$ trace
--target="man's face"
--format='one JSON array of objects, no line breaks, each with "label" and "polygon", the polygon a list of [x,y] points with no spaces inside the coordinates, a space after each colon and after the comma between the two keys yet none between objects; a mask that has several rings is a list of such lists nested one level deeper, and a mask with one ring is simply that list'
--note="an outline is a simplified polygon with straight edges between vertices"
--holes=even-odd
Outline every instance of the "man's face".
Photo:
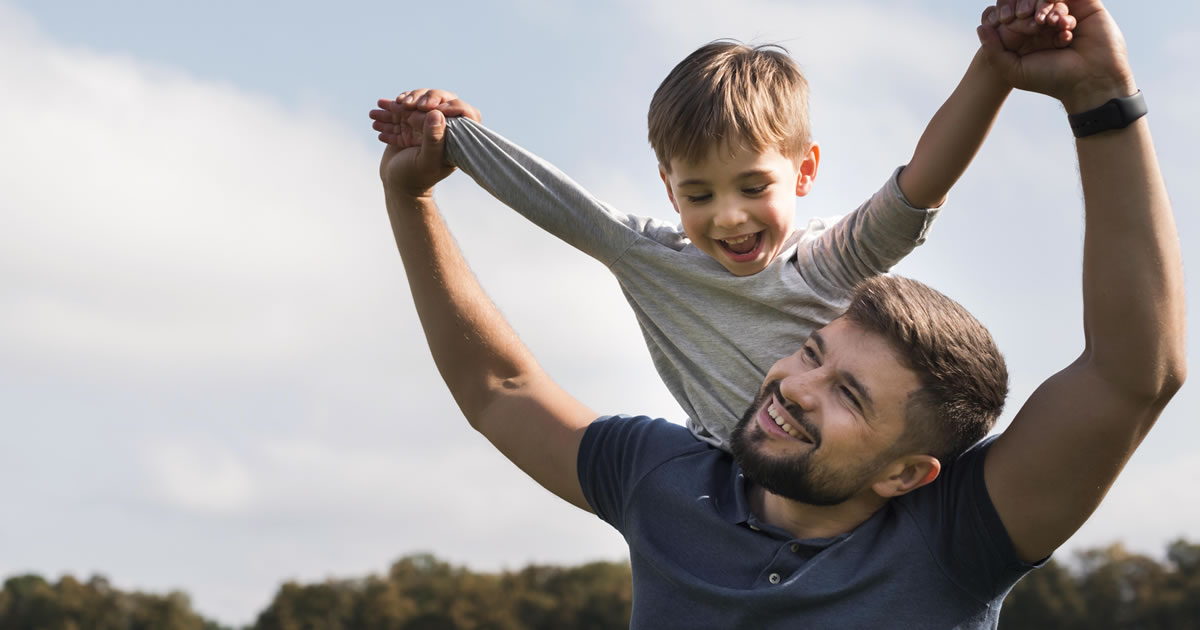
[{"label": "man's face", "polygon": [[812,334],[798,352],[777,362],[768,373],[762,391],[735,429],[730,440],[733,456],[748,478],[773,493],[800,502],[816,505],[836,505],[868,490],[886,465],[899,455],[895,449],[904,430],[906,401],[920,387],[916,374],[901,363],[893,350],[881,336],[863,331],[842,317]]},{"label": "man's face", "polygon": [[796,196],[806,194],[816,171],[818,151],[814,145],[807,157],[798,164],[773,148],[761,152],[740,148],[731,152],[725,144],[711,148],[707,157],[696,165],[676,159],[671,161],[671,174],[661,173],[673,205],[680,214],[682,227],[693,244],[737,276],[751,275],[763,270],[780,253],[793,230]]}]

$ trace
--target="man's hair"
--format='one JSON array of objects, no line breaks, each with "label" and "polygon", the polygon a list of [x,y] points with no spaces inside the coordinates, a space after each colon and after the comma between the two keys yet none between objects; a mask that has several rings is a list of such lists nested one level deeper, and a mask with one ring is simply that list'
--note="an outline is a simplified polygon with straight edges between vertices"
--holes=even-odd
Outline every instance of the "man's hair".
[{"label": "man's hair", "polygon": [[758,151],[775,148],[783,155],[795,161],[802,157],[810,145],[807,82],[797,65],[782,47],[771,44],[751,47],[734,41],[718,40],[701,47],[675,66],[656,91],[651,102],[648,118],[650,143],[662,167],[669,172],[672,158],[694,165],[703,160],[714,146],[727,145],[730,150],[743,149]]},{"label": "man's hair", "polygon": [[910,397],[906,406],[906,427],[896,450],[917,450],[936,457],[943,463],[950,463],[970,446],[988,434],[1002,410],[1008,388],[1008,377],[1005,362],[988,330],[963,307],[941,293],[917,281],[897,276],[877,276],[861,282],[856,288],[845,317],[858,326],[882,336],[917,375],[921,388]]}]

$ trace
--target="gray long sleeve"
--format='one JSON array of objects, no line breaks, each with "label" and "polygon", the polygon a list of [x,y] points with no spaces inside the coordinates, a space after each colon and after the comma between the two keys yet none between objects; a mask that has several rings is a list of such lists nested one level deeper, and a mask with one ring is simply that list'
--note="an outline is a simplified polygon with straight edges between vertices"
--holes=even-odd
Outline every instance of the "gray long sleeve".
[{"label": "gray long sleeve", "polygon": [[846,308],[852,287],[865,277],[885,273],[924,239],[937,210],[912,208],[904,199],[897,182],[898,169],[877,194],[841,220],[814,220],[790,238],[784,250],[763,272],[739,278],[692,245],[679,226],[620,212],[601,202],[554,167],[470,119],[451,118],[447,130],[447,158],[501,201],[544,229],[605,264],[616,277],[636,316],[658,373],[688,416],[688,425],[698,437],[726,449],[729,434],[758,391],[768,368],[777,360],[797,350],[812,331],[828,323]]}]

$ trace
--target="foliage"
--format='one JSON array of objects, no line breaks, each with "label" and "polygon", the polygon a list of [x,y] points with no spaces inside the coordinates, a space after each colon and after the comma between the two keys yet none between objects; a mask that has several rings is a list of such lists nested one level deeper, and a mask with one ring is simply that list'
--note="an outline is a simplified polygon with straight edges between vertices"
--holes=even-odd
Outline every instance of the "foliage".
[{"label": "foliage", "polygon": [[[516,571],[478,573],[451,565],[428,553],[401,557],[384,576],[324,581],[314,584],[284,583],[253,626],[252,630],[614,630],[627,628],[632,602],[629,564],[600,562],[574,567],[532,565]],[[1035,628],[1137,630],[1178,630],[1200,627],[1200,546],[1179,539],[1168,546],[1164,563],[1126,550],[1121,544],[1080,552],[1064,563],[1052,560],[1017,584],[1003,604],[1000,630]],[[104,577],[96,576],[84,583],[66,575],[53,585],[35,574],[7,578],[0,593],[0,630],[226,630],[194,613],[186,595],[176,591],[163,596],[115,590]]]},{"label": "foliage", "polygon": [[0,628],[18,630],[222,630],[218,625],[194,613],[187,595],[177,591],[161,596],[137,592],[127,593],[114,589],[105,577],[95,576],[83,584],[68,574],[53,585],[37,575],[22,575],[7,579],[0,593]]},{"label": "foliage", "polygon": [[1017,584],[1006,599],[1001,614],[999,629],[1052,628],[1066,630],[1104,629],[1115,630],[1192,630],[1200,625],[1200,546],[1179,539],[1168,546],[1165,565],[1146,556],[1128,552],[1119,542],[1103,549],[1088,550],[1077,553],[1073,568],[1068,568],[1052,560]]},{"label": "foliage", "polygon": [[289,583],[284,585],[266,611],[259,616],[254,630],[336,630],[355,628],[390,630],[546,630],[568,628],[591,630],[628,627],[631,604],[631,577],[628,564],[599,562],[572,568],[530,566],[514,573],[482,574],[449,565],[426,553],[396,561],[385,578],[371,576],[364,580],[329,580],[321,584],[305,586]]}]

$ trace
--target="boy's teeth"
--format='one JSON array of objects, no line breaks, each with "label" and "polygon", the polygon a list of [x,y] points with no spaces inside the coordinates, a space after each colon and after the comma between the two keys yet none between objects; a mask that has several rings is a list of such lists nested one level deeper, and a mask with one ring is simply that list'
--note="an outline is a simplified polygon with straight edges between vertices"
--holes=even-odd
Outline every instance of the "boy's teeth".
[{"label": "boy's teeth", "polygon": [[749,239],[753,235],[747,235],[743,236],[729,239],[723,239],[727,244],[734,245],[742,243]]}]

